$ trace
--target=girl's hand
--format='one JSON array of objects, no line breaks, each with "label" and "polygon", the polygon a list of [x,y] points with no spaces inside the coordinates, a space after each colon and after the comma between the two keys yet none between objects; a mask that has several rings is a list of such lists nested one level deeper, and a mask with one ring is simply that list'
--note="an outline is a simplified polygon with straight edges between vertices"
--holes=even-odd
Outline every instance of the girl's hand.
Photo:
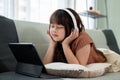
[{"label": "girl's hand", "polygon": [[71,34],[66,38],[65,39],[62,43],[62,45],[66,45],[64,44],[68,45],[75,39],[79,36],[79,31],[76,29],[74,29],[72,33],[71,31]]},{"label": "girl's hand", "polygon": [[50,34],[50,31],[48,29],[47,32],[46,32],[50,39],[50,43],[52,44],[56,44],[56,41],[53,40]]}]

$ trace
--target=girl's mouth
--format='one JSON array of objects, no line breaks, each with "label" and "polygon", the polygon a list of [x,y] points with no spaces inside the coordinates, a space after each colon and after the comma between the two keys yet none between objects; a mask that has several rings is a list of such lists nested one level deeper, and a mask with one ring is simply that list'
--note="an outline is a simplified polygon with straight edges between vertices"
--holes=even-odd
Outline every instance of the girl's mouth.
[{"label": "girl's mouth", "polygon": [[52,34],[53,37],[58,37],[58,35],[56,34]]}]

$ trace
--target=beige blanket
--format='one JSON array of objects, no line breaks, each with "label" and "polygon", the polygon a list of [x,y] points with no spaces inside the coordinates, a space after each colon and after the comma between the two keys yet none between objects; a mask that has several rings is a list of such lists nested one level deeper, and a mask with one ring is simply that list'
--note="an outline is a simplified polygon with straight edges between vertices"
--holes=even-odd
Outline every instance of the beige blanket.
[{"label": "beige blanket", "polygon": [[109,72],[116,72],[120,71],[120,55],[117,53],[109,49],[99,48],[97,49],[101,51],[102,51],[107,59],[107,63],[108,63],[112,64],[110,68],[109,67]]}]

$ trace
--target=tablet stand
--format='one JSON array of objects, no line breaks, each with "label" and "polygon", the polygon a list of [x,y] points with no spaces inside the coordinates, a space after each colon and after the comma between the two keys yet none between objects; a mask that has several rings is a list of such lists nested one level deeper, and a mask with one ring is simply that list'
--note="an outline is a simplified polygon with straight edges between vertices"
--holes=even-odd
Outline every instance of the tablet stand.
[{"label": "tablet stand", "polygon": [[33,64],[23,63],[18,62],[16,68],[16,73],[22,74],[25,75],[35,77],[40,77],[43,67],[42,66]]}]

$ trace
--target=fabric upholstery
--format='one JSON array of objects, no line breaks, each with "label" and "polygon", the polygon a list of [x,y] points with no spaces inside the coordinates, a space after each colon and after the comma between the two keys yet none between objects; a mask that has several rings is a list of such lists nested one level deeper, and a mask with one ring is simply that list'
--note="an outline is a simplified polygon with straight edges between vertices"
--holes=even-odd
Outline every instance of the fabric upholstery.
[{"label": "fabric upholstery", "polygon": [[16,30],[13,20],[7,18],[2,16],[0,16],[0,72],[9,71],[10,70],[14,70],[15,69],[16,61],[11,51],[8,46],[8,43],[13,42],[18,42],[18,39]]},{"label": "fabric upholstery", "polygon": [[99,48],[104,48],[109,49],[109,47],[107,45],[107,41],[105,36],[103,32],[101,31],[103,30],[94,30],[86,29],[86,32],[90,35],[94,42],[96,47]]},{"label": "fabric upholstery", "polygon": [[107,41],[107,45],[108,45],[110,49],[118,53],[119,55],[120,53],[120,49],[119,51],[118,45],[116,39],[112,30],[108,29],[104,30],[103,31],[103,32],[105,35]]},{"label": "fabric upholstery", "polygon": [[22,21],[14,20],[16,26],[17,34],[18,32],[19,42],[27,42],[28,43],[29,42],[35,44],[35,46],[39,55],[40,55],[41,59],[43,59],[45,53],[49,44],[49,40],[46,34],[46,30],[49,28],[48,25],[49,24],[38,23],[32,22]]},{"label": "fabric upholstery", "polygon": [[111,49],[98,48],[98,50],[102,51],[107,59],[107,63],[110,63],[111,64],[111,68],[109,68],[108,72],[120,72],[120,55],[114,51],[110,50]]},{"label": "fabric upholstery", "polygon": [[106,70],[110,68],[111,64],[107,63],[95,63],[89,64],[85,66],[77,64],[68,64],[60,62],[53,62],[55,63],[50,63],[45,65],[46,68],[48,73],[54,75],[65,77],[73,77],[77,78],[86,77],[86,78],[95,77],[101,76],[106,73]]}]

